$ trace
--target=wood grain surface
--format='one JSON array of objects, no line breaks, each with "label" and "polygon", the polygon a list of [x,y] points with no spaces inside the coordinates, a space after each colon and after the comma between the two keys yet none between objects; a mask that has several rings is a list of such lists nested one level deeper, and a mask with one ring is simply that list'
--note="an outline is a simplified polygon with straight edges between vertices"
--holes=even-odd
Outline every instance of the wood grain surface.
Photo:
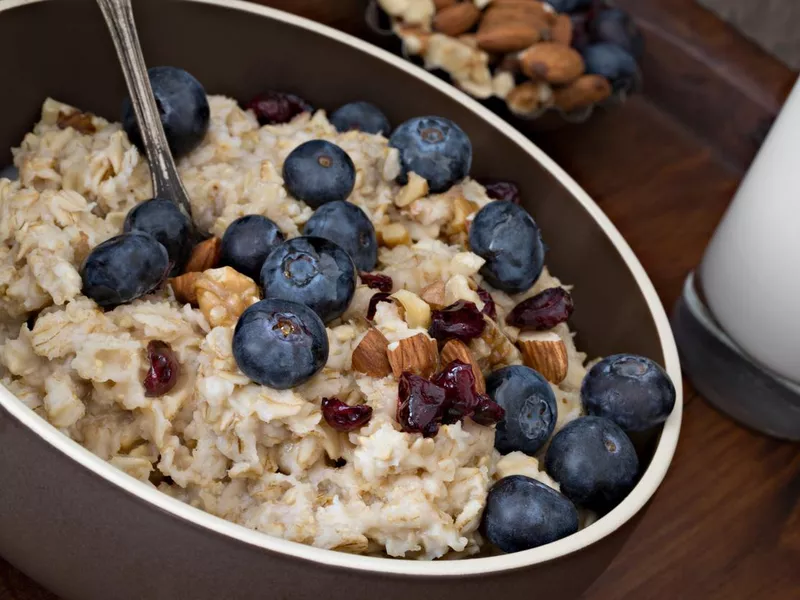
[{"label": "wood grain surface", "polygon": [[[596,115],[590,123],[540,135],[534,140],[583,185],[613,220],[638,255],[668,309],[676,301],[685,275],[697,264],[708,239],[730,199],[759,138],[750,128],[759,119],[770,119],[775,114],[794,75],[719,22],[714,23],[688,0],[621,0],[651,27],[662,32],[648,52],[647,63],[654,65],[645,96],[632,99],[623,109]],[[683,430],[675,460],[665,481],[619,555],[583,598],[591,600],[795,600],[800,598],[800,454],[796,445],[774,441],[738,426],[708,406],[687,384]],[[53,596],[0,559],[0,600],[58,600]],[[349,1],[284,0],[277,3],[356,32],[361,28],[353,15],[340,12]],[[732,96],[747,118],[727,120],[728,133],[717,132],[699,116],[708,114],[718,123],[732,114],[721,107]],[[698,84],[719,90],[711,94],[703,89],[680,105],[680,88],[690,84],[681,78],[687,74],[706,73]],[[669,51],[695,57],[700,63],[682,72],[669,61]],[[681,14],[701,19],[702,32],[689,28]],[[716,80],[714,65],[725,65]],[[664,41],[672,39],[677,50]]]}]

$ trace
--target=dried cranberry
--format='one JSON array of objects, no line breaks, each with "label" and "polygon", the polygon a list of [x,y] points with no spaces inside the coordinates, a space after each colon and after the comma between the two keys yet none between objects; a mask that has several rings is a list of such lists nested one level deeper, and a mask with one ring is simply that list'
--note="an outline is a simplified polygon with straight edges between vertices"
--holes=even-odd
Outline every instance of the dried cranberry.
[{"label": "dried cranberry", "polygon": [[369,302],[367,314],[367,319],[371,321],[374,317],[377,309],[377,304],[380,302],[387,302],[391,303],[395,301],[390,297],[390,294],[383,292],[378,292],[372,296]]},{"label": "dried cranberry", "polygon": [[446,424],[451,424],[473,415],[477,405],[479,397],[475,389],[475,380],[471,365],[457,360],[451,362],[431,380],[446,391],[447,405],[442,421]]},{"label": "dried cranberry", "polygon": [[564,289],[560,287],[546,289],[541,293],[521,302],[505,317],[508,324],[524,330],[545,330],[550,329],[567,320],[573,311],[573,302],[570,294]]},{"label": "dried cranberry", "polygon": [[385,293],[390,293],[393,286],[393,281],[391,277],[387,275],[379,273],[360,272],[359,276],[364,284],[370,288],[378,290]]},{"label": "dried cranberry", "polygon": [[307,112],[313,112],[313,107],[303,99],[293,94],[275,91],[269,91],[253,98],[246,107],[253,110],[260,124],[262,125],[287,123],[300,113]]},{"label": "dried cranberry", "polygon": [[505,417],[505,410],[499,404],[494,401],[486,394],[479,394],[477,400],[477,404],[474,412],[471,416],[472,420],[481,425],[488,426],[499,422]]},{"label": "dried cranberry", "polygon": [[447,401],[445,390],[434,383],[420,376],[406,372],[401,375],[399,382],[399,397],[396,418],[404,431],[412,433],[421,433],[425,437],[434,437],[438,431]]},{"label": "dried cranberry", "polygon": [[430,336],[442,342],[448,339],[453,338],[466,342],[482,334],[486,325],[483,315],[474,303],[465,301],[459,301],[441,310],[432,311],[432,321],[429,330]]},{"label": "dried cranberry", "polygon": [[147,347],[148,359],[151,365],[143,382],[146,397],[157,397],[167,394],[176,384],[179,376],[180,366],[169,345],[161,341],[150,341]]},{"label": "dried cranberry", "polygon": [[494,301],[490,293],[484,289],[478,286],[476,292],[479,297],[484,304],[482,311],[483,313],[492,319],[496,319],[496,306]]},{"label": "dried cranberry", "polygon": [[325,420],[330,426],[338,431],[347,432],[352,431],[368,423],[372,415],[373,409],[366,405],[362,405],[350,406],[335,397],[333,398],[323,398],[321,404],[322,413]]},{"label": "dried cranberry", "polygon": [[511,182],[505,181],[485,180],[481,182],[484,186],[489,197],[495,200],[509,201],[520,205],[520,191],[517,185]]}]

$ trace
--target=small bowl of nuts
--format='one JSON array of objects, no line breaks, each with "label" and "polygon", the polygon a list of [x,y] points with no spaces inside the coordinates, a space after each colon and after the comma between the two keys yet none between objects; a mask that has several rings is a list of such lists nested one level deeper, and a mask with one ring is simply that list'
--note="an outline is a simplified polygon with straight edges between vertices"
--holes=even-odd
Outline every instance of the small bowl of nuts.
[{"label": "small bowl of nuts", "polygon": [[643,52],[643,37],[628,13],[604,0],[383,0],[373,0],[366,18],[373,28],[398,40],[400,52],[408,59],[441,76],[508,119],[517,118],[538,123],[566,121],[583,122],[589,118],[597,106],[619,105],[642,84],[638,62]]}]

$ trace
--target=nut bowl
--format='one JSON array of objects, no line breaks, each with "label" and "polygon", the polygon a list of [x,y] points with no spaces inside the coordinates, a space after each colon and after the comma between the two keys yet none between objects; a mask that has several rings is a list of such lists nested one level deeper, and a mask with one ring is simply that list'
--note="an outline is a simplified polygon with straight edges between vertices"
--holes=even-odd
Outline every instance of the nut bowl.
[{"label": "nut bowl", "polygon": [[[428,562],[352,555],[289,542],[233,524],[170,497],[114,468],[49,425],[6,389],[0,387],[0,555],[64,599],[204,598],[374,598],[399,599],[418,594],[483,598],[490,594],[522,595],[533,585],[538,593],[573,598],[586,590],[614,557],[669,467],[678,439],[682,408],[680,388],[674,410],[658,432],[635,439],[643,471],[635,488],[614,510],[574,535],[535,549],[510,554]],[[418,114],[441,114],[462,125],[474,146],[473,175],[519,182],[524,206],[534,214],[550,245],[549,266],[573,286],[577,310],[573,319],[582,347],[593,357],[625,351],[648,356],[663,365],[674,382],[681,378],[676,349],[663,308],[649,279],[622,237],[586,193],[529,140],[469,97],[408,62],[319,24],[253,4],[232,0],[136,1],[136,14],[147,63],[180,65],[196,75],[210,92],[246,99],[266,88],[288,90],[328,109],[359,98],[374,102],[395,124]],[[16,146],[36,119],[37,107],[49,96],[115,120],[126,89],[100,13],[94,3],[47,0],[4,0],[0,2],[0,44],[6,76],[16,89],[1,99],[4,118],[0,124],[0,165],[10,163],[9,148]]]}]

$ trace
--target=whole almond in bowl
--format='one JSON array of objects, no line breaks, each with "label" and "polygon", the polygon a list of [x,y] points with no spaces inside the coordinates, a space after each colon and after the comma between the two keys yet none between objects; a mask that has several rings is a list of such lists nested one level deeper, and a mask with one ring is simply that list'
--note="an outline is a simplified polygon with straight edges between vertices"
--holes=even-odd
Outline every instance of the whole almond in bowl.
[{"label": "whole almond in bowl", "polygon": [[436,13],[432,24],[435,31],[451,36],[458,36],[470,30],[477,23],[480,18],[481,14],[480,10],[471,2],[460,2],[441,9]]},{"label": "whole almond in bowl", "polygon": [[581,55],[573,48],[554,42],[541,42],[531,46],[520,55],[520,65],[524,74],[535,80],[543,80],[553,84],[566,84],[578,77],[584,72],[584,64]]}]

